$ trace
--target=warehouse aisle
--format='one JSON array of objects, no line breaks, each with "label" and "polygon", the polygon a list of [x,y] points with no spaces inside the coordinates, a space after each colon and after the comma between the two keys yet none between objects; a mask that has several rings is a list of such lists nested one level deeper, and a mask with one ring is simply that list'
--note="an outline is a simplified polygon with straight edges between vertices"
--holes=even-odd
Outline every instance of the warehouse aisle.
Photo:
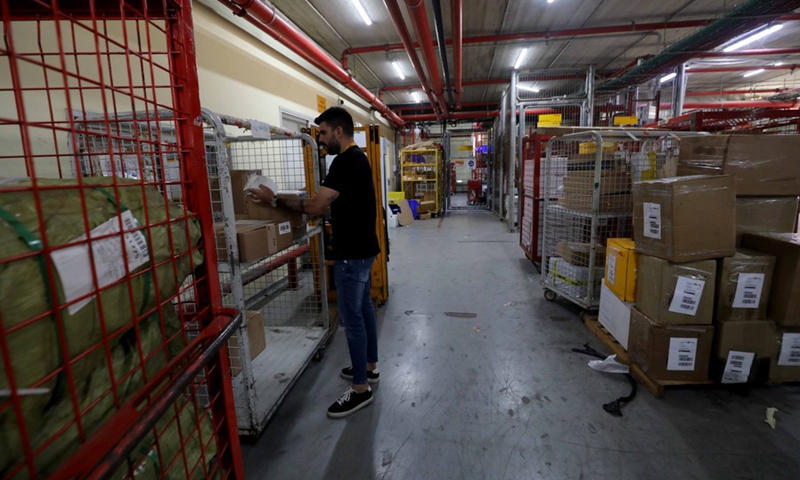
[{"label": "warehouse aisle", "polygon": [[[598,373],[585,366],[590,358],[570,351],[588,342],[602,352],[601,344],[593,338],[567,304],[545,302],[536,272],[519,248],[517,234],[511,234],[491,213],[481,212],[453,212],[442,221],[426,220],[392,232],[389,302],[378,311],[381,355],[381,379],[373,406],[342,420],[329,420],[324,411],[348,385],[337,373],[349,363],[343,331],[338,333],[322,361],[312,363],[291,392],[257,444],[243,446],[247,477],[255,479],[645,479],[800,479],[800,387],[759,388],[746,396],[717,389],[673,389],[660,401],[644,390],[624,411],[624,418],[611,417],[600,405],[628,392],[625,378]],[[779,408],[777,428],[773,431],[764,421],[766,407]]]}]

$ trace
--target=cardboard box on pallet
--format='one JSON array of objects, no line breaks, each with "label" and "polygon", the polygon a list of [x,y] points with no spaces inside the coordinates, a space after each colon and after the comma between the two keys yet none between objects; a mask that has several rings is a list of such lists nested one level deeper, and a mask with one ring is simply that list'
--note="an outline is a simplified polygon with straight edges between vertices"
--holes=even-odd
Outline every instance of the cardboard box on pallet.
[{"label": "cardboard box on pallet", "polygon": [[775,264],[770,291],[767,310],[767,317],[783,326],[800,326],[800,235],[789,233],[765,233],[761,234],[745,233],[742,242],[744,247],[770,255],[775,256]]},{"label": "cardboard box on pallet", "polygon": [[796,382],[800,382],[800,328],[788,328],[778,327],[777,334],[774,338],[776,349],[771,361],[769,380],[776,383]]},{"label": "cardboard box on pallet", "polygon": [[713,260],[675,264],[662,259],[646,255],[639,255],[637,275],[637,306],[642,313],[660,325],[701,325],[713,323],[717,263]]},{"label": "cardboard box on pallet", "polygon": [[775,354],[776,344],[775,340],[776,330],[775,322],[767,320],[757,320],[753,321],[724,322],[716,324],[715,338],[711,366],[711,375],[713,380],[723,383],[763,383],[767,381],[769,376],[770,364]]},{"label": "cardboard box on pallet", "polygon": [[606,284],[602,284],[601,289],[598,317],[598,320],[619,343],[627,350],[629,345],[629,333],[630,327],[631,309],[634,304],[631,302],[623,302]]},{"label": "cardboard box on pallet", "polygon": [[781,233],[794,232],[798,213],[798,197],[747,197],[736,199],[736,225],[737,245],[741,244],[742,235],[747,232],[758,233]]},{"label": "cardboard box on pallet", "polygon": [[686,262],[717,258],[733,255],[735,248],[735,180],[730,176],[691,176],[669,178],[638,182],[633,186],[633,207],[634,237],[637,252],[675,262]]},{"label": "cardboard box on pallet", "polygon": [[[261,311],[251,311],[249,310],[244,312],[246,323],[244,327],[247,332],[247,337],[249,349],[249,360],[254,360],[259,354],[265,350],[266,342],[264,323],[263,316]],[[241,359],[243,352],[239,347],[238,332],[233,334],[228,341],[231,369],[231,376],[238,375],[241,371]]]},{"label": "cardboard box on pallet", "polygon": [[660,325],[640,311],[636,306],[631,311],[631,320],[628,350],[633,361],[652,378],[659,381],[673,381],[700,382],[708,380],[709,364],[714,336],[714,327],[709,325]]},{"label": "cardboard box on pallet", "polygon": [[710,136],[682,137],[681,142],[678,169],[678,175],[733,175],[736,180],[736,194],[740,196],[800,196],[800,158],[797,153],[800,149],[800,135],[712,135]]},{"label": "cardboard box on pallet", "polygon": [[745,249],[739,249],[734,256],[724,258],[719,260],[717,280],[716,321],[721,322],[757,320],[767,319],[766,312],[775,261],[774,256]]},{"label": "cardboard box on pallet", "polygon": [[[239,259],[240,262],[249,262],[258,260],[269,255],[269,251],[268,222],[248,220],[236,221],[236,231]],[[228,261],[227,249],[223,247],[226,243],[225,236],[225,228],[224,224],[215,224],[214,226],[218,248],[217,250],[218,260],[223,261]]]},{"label": "cardboard box on pallet", "polygon": [[632,239],[624,238],[617,238],[607,240],[604,282],[612,292],[625,302],[632,302],[636,301],[637,264],[637,255],[635,252],[635,244]]}]

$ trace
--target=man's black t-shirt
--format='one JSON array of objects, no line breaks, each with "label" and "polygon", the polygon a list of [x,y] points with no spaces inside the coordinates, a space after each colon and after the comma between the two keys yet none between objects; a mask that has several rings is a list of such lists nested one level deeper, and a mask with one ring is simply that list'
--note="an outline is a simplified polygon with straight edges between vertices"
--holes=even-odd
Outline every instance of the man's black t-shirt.
[{"label": "man's black t-shirt", "polygon": [[376,198],[371,169],[365,154],[356,146],[351,146],[335,158],[323,183],[325,187],[336,190],[339,194],[331,206],[331,217],[333,232],[333,258],[339,260],[367,258],[378,254],[380,250],[376,233]]}]

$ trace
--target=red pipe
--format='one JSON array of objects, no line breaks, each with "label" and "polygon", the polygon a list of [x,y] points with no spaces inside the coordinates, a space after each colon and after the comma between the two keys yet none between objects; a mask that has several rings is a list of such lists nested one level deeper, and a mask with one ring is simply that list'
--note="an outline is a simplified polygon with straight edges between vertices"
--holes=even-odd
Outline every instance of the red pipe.
[{"label": "red pipe", "polygon": [[335,61],[303,34],[281,18],[275,14],[275,10],[268,7],[260,1],[248,0],[220,0],[220,2],[261,30],[267,33],[291,50],[323,71],[365,100],[378,111],[396,128],[401,128],[405,125],[405,121],[392,111],[373,94],[357,81]]},{"label": "red pipe", "polygon": [[463,0],[451,0],[452,29],[453,43],[453,51],[455,75],[455,97],[456,109],[462,108],[461,95],[463,90],[462,83],[463,37],[463,27],[462,23],[463,11]]},{"label": "red pipe", "polygon": [[[477,108],[496,107],[500,101],[488,101],[486,102],[466,102],[462,103],[462,108]],[[392,109],[396,111],[421,110],[428,109],[428,106],[414,105],[409,105],[392,105]]]},{"label": "red pipe", "polygon": [[774,65],[766,66],[757,66],[735,67],[717,67],[701,68],[691,67],[686,69],[686,73],[713,73],[736,72],[743,72],[761,70],[793,70],[797,68],[797,65],[791,64],[793,65],[782,65],[778,66]]},{"label": "red pipe", "polygon": [[800,54],[800,48],[777,48],[775,49],[763,49],[747,50],[728,52],[709,52],[699,53],[696,58],[724,58],[748,56],[760,56]]},{"label": "red pipe", "polygon": [[787,89],[774,88],[776,89],[767,89],[733,90],[707,91],[702,91],[688,92],[684,95],[687,97],[702,96],[713,96],[736,95],[770,93],[776,94],[786,90]]},{"label": "red pipe", "polygon": [[443,86],[440,77],[435,54],[433,48],[433,40],[430,34],[430,29],[424,4],[422,0],[405,0],[406,5],[417,39],[422,51],[423,58],[434,94],[445,117],[448,112],[448,108],[444,98]]},{"label": "red pipe", "polygon": [[[489,111],[471,111],[452,112],[448,117],[449,120],[465,119],[475,119],[497,117],[500,115],[500,110],[493,110]],[[418,115],[410,115],[403,117],[407,122],[429,121],[437,120],[436,119],[434,114],[420,114]],[[565,110],[560,110],[549,108],[537,108],[533,109],[525,109],[525,115],[532,115],[554,113],[561,113]]]},{"label": "red pipe", "polygon": [[[684,110],[697,109],[733,109],[756,108],[791,108],[795,106],[794,102],[788,101],[778,101],[774,102],[768,101],[726,101],[722,102],[696,102],[684,103]],[[669,104],[660,104],[660,109],[668,109],[672,106]]]},{"label": "red pipe", "polygon": [[[462,82],[462,86],[477,86],[501,84],[506,84],[510,83],[510,79],[489,79],[487,80],[466,81]],[[387,86],[380,88],[379,92],[392,91],[413,90],[422,88],[422,85],[400,85],[396,86]],[[583,78],[576,76],[563,76],[559,77],[551,77],[537,78],[537,80],[553,80],[562,79]]]},{"label": "red pipe", "polygon": [[[439,115],[439,121],[443,118],[441,113],[438,112],[436,108],[437,102],[431,91],[428,80],[426,76],[416,52],[415,46],[412,42],[410,34],[403,18],[402,12],[396,0],[383,0],[389,12],[394,25],[401,39],[401,44],[405,49],[415,71],[422,85],[415,86],[417,89],[422,88],[435,112]],[[346,57],[343,55],[342,61],[346,64]],[[381,89],[378,94],[382,93],[386,89]]]}]

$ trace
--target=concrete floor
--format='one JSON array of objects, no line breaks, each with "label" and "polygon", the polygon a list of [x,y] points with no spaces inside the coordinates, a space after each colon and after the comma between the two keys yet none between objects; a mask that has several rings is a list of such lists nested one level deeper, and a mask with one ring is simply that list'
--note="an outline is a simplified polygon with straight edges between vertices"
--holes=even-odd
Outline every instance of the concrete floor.
[{"label": "concrete floor", "polygon": [[[518,247],[518,235],[506,233],[506,226],[486,211],[450,213],[441,224],[435,218],[392,231],[389,301],[379,311],[381,378],[373,405],[343,420],[329,420],[324,411],[348,385],[337,373],[349,363],[344,334],[339,332],[321,361],[310,364],[256,444],[243,446],[247,478],[260,479],[693,479],[800,479],[800,387],[792,386],[757,388],[745,396],[720,389],[670,389],[664,399],[655,399],[644,388],[618,419],[604,412],[600,405],[628,392],[626,379],[596,372],[585,366],[589,358],[569,351],[587,342],[602,352],[601,344],[585,328],[567,303],[544,301],[537,273]],[[777,428],[773,431],[764,421],[766,407],[778,407]]]}]

